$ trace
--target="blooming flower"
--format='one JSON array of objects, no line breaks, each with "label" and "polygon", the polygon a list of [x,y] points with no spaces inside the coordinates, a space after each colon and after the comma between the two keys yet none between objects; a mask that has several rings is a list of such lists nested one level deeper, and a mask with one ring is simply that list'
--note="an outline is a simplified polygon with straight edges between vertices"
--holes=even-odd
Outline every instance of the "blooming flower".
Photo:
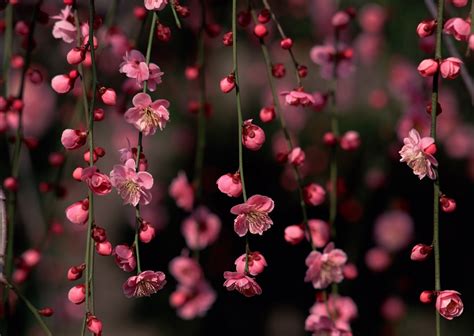
[{"label": "blooming flower", "polygon": [[111,182],[108,176],[104,174],[100,173],[97,167],[93,166],[94,167],[88,167],[83,169],[82,172],[81,180],[86,183],[93,192],[98,195],[105,195],[110,193],[112,187]]},{"label": "blooming flower", "polygon": [[289,91],[284,91],[280,93],[285,97],[285,102],[289,105],[295,106],[299,106],[300,105],[304,107],[309,106],[311,106],[315,104],[315,100],[313,96],[310,94],[303,91],[302,92],[302,88],[297,90]]},{"label": "blooming flower", "polygon": [[134,106],[126,111],[124,115],[126,122],[132,124],[145,135],[153,135],[158,127],[163,130],[169,120],[169,112],[167,109],[169,106],[169,102],[163,99],[159,99],[153,102],[148,94],[144,93],[139,93],[134,96],[132,102]]},{"label": "blooming flower", "polygon": [[141,83],[149,78],[149,69],[144,56],[140,51],[136,50],[132,50],[127,52],[123,58],[124,61],[120,64],[120,70],[119,68],[120,73],[124,73],[127,77],[136,79],[138,83]]},{"label": "blooming flower", "polygon": [[53,36],[57,39],[61,39],[67,43],[71,43],[75,41],[76,35],[76,27],[73,20],[72,10],[72,6],[66,6],[61,12],[59,15],[51,16],[52,19],[58,20],[54,24],[52,32]]},{"label": "blooming flower", "polygon": [[453,57],[449,57],[449,58],[442,60],[440,64],[440,72],[442,77],[445,78],[450,79],[454,79],[458,76],[460,72],[461,66],[463,63],[459,58]]},{"label": "blooming flower", "polygon": [[224,272],[224,277],[226,280],[224,283],[224,287],[226,287],[228,291],[236,290],[242,294],[247,297],[251,297],[256,295],[260,295],[262,293],[262,289],[254,279],[242,273],[236,272]]},{"label": "blooming flower", "polygon": [[123,290],[124,294],[127,298],[149,296],[156,293],[163,288],[166,283],[166,275],[162,272],[156,272],[149,270],[137,274],[137,276],[132,276],[127,279],[123,285]]},{"label": "blooming flower", "polygon": [[447,20],[444,25],[443,30],[446,34],[453,35],[454,38],[459,41],[467,41],[471,32],[471,23],[468,21],[458,17],[454,17]]},{"label": "blooming flower", "polygon": [[153,186],[153,178],[150,173],[141,171],[137,173],[135,167],[135,162],[132,158],[126,161],[125,165],[114,165],[114,167],[110,174],[110,181],[124,201],[124,204],[129,204],[136,206],[138,203],[149,204],[152,198],[151,192],[149,191]]},{"label": "blooming flower", "polygon": [[420,180],[426,176],[427,176],[431,179],[436,179],[436,172],[434,168],[439,164],[432,154],[434,154],[436,148],[432,137],[425,137],[421,138],[419,133],[415,129],[411,129],[408,137],[404,138],[404,145],[399,152],[401,156],[400,162],[406,162],[409,167],[413,170],[414,174],[418,176]]},{"label": "blooming flower", "polygon": [[440,314],[440,315],[449,320],[451,320],[455,317],[461,316],[464,308],[463,303],[460,297],[460,293],[456,291],[452,290],[444,290],[439,292],[436,301],[436,308]]},{"label": "blooming flower", "polygon": [[254,195],[248,199],[245,203],[237,205],[231,208],[231,213],[237,215],[234,221],[234,230],[241,237],[247,234],[248,231],[253,234],[257,234],[262,235],[264,231],[268,230],[273,223],[268,214],[274,209],[274,203],[272,199],[268,197],[260,195]]},{"label": "blooming flower", "polygon": [[194,191],[192,185],[188,181],[186,174],[184,172],[180,171],[175,179],[173,179],[169,188],[169,193],[172,198],[174,198],[178,206],[183,209],[187,211],[191,211],[194,201]]},{"label": "blooming flower", "polygon": [[166,5],[168,4],[168,0],[144,0],[144,5],[147,10],[159,10],[157,11],[163,10]]},{"label": "blooming flower", "polygon": [[268,265],[263,255],[260,252],[256,251],[254,252],[245,253],[236,259],[235,263],[236,267],[236,271],[239,273],[245,273],[245,269],[246,261],[247,258],[248,270],[248,274],[255,276],[263,272],[264,268]]},{"label": "blooming flower", "polygon": [[183,235],[189,248],[198,250],[203,249],[217,240],[221,227],[221,222],[218,216],[212,213],[204,206],[200,206],[194,211],[192,215],[183,222],[181,229]]},{"label": "blooming flower", "polygon": [[342,268],[348,259],[345,252],[339,249],[334,249],[334,244],[330,243],[325,248],[323,252],[313,251],[307,257],[305,262],[308,267],[305,277],[305,282],[312,282],[315,289],[323,289],[334,283],[340,283],[343,279]]},{"label": "blooming flower", "polygon": [[191,287],[180,285],[177,287],[176,291],[171,294],[170,299],[170,305],[177,309],[177,312],[180,317],[187,320],[200,316],[204,316],[215,301],[216,297],[216,293],[215,292],[206,281],[199,281],[196,285]]}]

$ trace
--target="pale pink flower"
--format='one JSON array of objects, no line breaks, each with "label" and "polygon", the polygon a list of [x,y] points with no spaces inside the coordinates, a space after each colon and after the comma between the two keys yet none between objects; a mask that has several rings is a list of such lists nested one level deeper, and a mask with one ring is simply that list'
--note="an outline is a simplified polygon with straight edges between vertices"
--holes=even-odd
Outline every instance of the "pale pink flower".
[{"label": "pale pink flower", "polygon": [[144,0],[144,5],[147,10],[156,10],[160,11],[164,9],[164,7],[168,4],[168,0]]},{"label": "pale pink flower", "polygon": [[242,128],[242,142],[245,147],[251,150],[255,151],[260,149],[265,141],[266,138],[263,129],[256,125],[252,123],[252,119],[247,119],[249,120],[244,121]]},{"label": "pale pink flower", "polygon": [[384,213],[376,219],[374,233],[376,243],[389,251],[394,252],[398,251],[406,247],[410,243],[413,238],[414,232],[414,224],[412,219],[407,213],[400,210],[393,210]]},{"label": "pale pink flower", "polygon": [[330,243],[325,248],[323,252],[313,251],[307,257],[305,262],[308,267],[305,277],[305,282],[312,282],[315,289],[323,289],[334,283],[340,283],[343,279],[342,269],[347,260],[345,252],[339,249],[334,249],[334,244]]},{"label": "pale pink flower", "polygon": [[153,186],[153,176],[147,172],[139,171],[137,174],[135,167],[135,162],[132,158],[126,161],[125,165],[114,165],[114,167],[110,174],[110,180],[112,185],[116,188],[118,193],[124,201],[124,204],[129,204],[136,206],[140,203],[145,204],[149,204],[152,198],[150,190]]},{"label": "pale pink flower", "polygon": [[218,179],[216,183],[220,191],[230,197],[238,197],[241,195],[242,191],[242,186],[239,172],[233,173],[235,174],[230,173],[223,175]]},{"label": "pale pink flower", "polygon": [[206,281],[201,281],[191,287],[179,285],[174,293],[172,293],[170,297],[170,305],[177,309],[177,315],[186,320],[197,318],[195,317],[203,317],[215,301],[216,297],[216,293],[215,292]]},{"label": "pale pink flower", "polygon": [[72,6],[66,6],[61,12],[59,15],[51,16],[52,19],[59,20],[54,23],[52,32],[53,36],[57,39],[62,39],[66,43],[71,43],[75,41],[76,35],[76,28],[73,17],[72,12]]},{"label": "pale pink flower", "polygon": [[317,248],[321,248],[325,246],[328,242],[330,237],[330,231],[329,224],[326,222],[322,220],[316,219],[311,219],[309,220],[308,221],[308,225],[310,230],[313,243]]},{"label": "pale pink flower", "polygon": [[440,72],[442,77],[445,78],[450,79],[454,79],[458,76],[460,72],[461,66],[463,63],[461,60],[455,57],[449,57],[449,58],[442,60],[440,64]]},{"label": "pale pink flower", "polygon": [[404,145],[399,152],[401,156],[400,162],[406,162],[409,167],[413,170],[414,174],[418,176],[420,180],[426,176],[433,180],[436,179],[436,172],[434,167],[435,167],[439,164],[433,155],[435,151],[434,139],[431,137],[425,137],[421,138],[419,133],[415,129],[411,129],[408,137],[404,138]]},{"label": "pale pink flower", "polygon": [[314,322],[318,320],[318,317],[323,316],[330,318],[333,317],[335,325],[338,329],[349,330],[351,321],[357,318],[358,314],[358,310],[354,301],[349,297],[330,295],[326,303],[324,302],[317,302],[310,308],[310,314],[306,320],[305,325],[305,329],[308,331],[314,331]]},{"label": "pale pink flower", "polygon": [[[162,81],[162,76],[165,74],[161,71],[160,67],[153,63],[148,64],[149,72],[149,77],[147,82],[147,86],[149,91],[154,92],[156,89],[157,85],[161,83]],[[141,88],[143,87],[143,83],[139,83],[139,87]]]},{"label": "pale pink flower", "polygon": [[459,317],[462,313],[464,308],[463,303],[460,297],[460,293],[456,291],[452,290],[444,290],[439,292],[436,301],[436,308],[440,314],[440,315],[449,320],[451,320],[455,317]]},{"label": "pale pink flower", "polygon": [[120,70],[119,68],[120,73],[124,73],[129,78],[136,79],[138,83],[142,83],[144,81],[148,80],[149,76],[149,69],[144,56],[140,51],[136,50],[132,50],[127,52],[123,58],[124,61],[120,64]]},{"label": "pale pink flower", "polygon": [[236,290],[242,294],[247,297],[251,297],[256,295],[260,295],[262,293],[262,289],[255,280],[251,277],[244,275],[246,274],[235,272],[224,272],[224,277],[226,280],[224,283],[224,287],[226,287],[228,291]]},{"label": "pale pink flower", "polygon": [[432,59],[424,59],[424,60],[420,62],[417,69],[421,76],[425,77],[429,77],[434,75],[438,70],[438,63],[436,60]]},{"label": "pale pink flower", "polygon": [[195,210],[191,216],[184,220],[181,229],[183,235],[189,248],[201,250],[205,248],[216,241],[220,232],[221,226],[221,222],[218,216],[212,213],[204,206],[200,206]]},{"label": "pale pink flower", "polygon": [[248,231],[253,234],[257,234],[262,235],[264,231],[268,230],[273,223],[268,214],[274,209],[274,203],[272,199],[268,197],[260,195],[254,195],[248,199],[245,203],[237,205],[231,208],[230,213],[237,215],[234,221],[234,231],[241,237],[246,235]]},{"label": "pale pink flower", "polygon": [[341,137],[340,141],[340,145],[342,149],[348,151],[352,151],[356,150],[360,147],[361,143],[361,141],[359,133],[355,131],[349,131],[345,133]]},{"label": "pale pink flower", "polygon": [[84,224],[88,219],[88,214],[89,204],[88,199],[84,199],[86,200],[76,202],[66,208],[66,216],[68,220],[75,224]]},{"label": "pale pink flower", "polygon": [[126,111],[124,117],[127,122],[133,125],[146,136],[149,135],[153,135],[157,129],[163,130],[169,120],[169,112],[167,109],[169,106],[169,102],[163,99],[159,99],[153,102],[148,94],[144,93],[137,93],[132,100],[134,106]]},{"label": "pale pink flower", "polygon": [[313,62],[321,67],[321,77],[328,79],[332,78],[334,75],[334,64],[337,56],[337,64],[336,73],[338,78],[344,78],[351,74],[353,70],[353,64],[352,59],[353,53],[352,49],[348,48],[345,49],[337,55],[334,46],[330,45],[314,46],[310,51],[310,57]]},{"label": "pale pink flower", "polygon": [[200,266],[198,262],[191,258],[183,256],[179,256],[172,259],[169,265],[170,272],[177,281],[182,285],[190,287],[194,285],[199,282],[202,278],[203,274]]},{"label": "pale pink flower", "polygon": [[83,131],[70,129],[65,129],[62,134],[61,138],[61,142],[65,148],[65,149],[70,150],[76,149],[84,145],[87,139],[87,133]]},{"label": "pale pink flower", "polygon": [[56,93],[63,94],[67,93],[71,91],[74,85],[74,79],[71,79],[69,75],[67,74],[59,74],[61,75],[54,76],[51,81],[51,86]]},{"label": "pale pink flower", "polygon": [[169,193],[171,197],[175,199],[177,206],[187,211],[191,211],[193,206],[194,200],[194,191],[192,185],[188,181],[186,174],[184,172],[180,171],[175,179],[173,179],[169,188]]},{"label": "pale pink flower", "polygon": [[247,259],[248,269],[248,274],[255,276],[263,272],[264,268],[268,265],[263,255],[260,252],[256,251],[254,252],[245,253],[236,259],[235,263],[236,267],[236,271],[239,273],[245,273],[246,258]]},{"label": "pale pink flower", "polygon": [[112,186],[111,182],[108,176],[99,172],[98,168],[94,166],[82,169],[82,173],[81,180],[87,184],[90,190],[92,190],[95,194],[100,195],[105,195],[111,192]]},{"label": "pale pink flower", "polygon": [[446,34],[453,35],[454,38],[459,41],[467,41],[471,32],[471,23],[463,19],[458,17],[454,17],[447,20],[444,25],[443,30]]},{"label": "pale pink flower", "polygon": [[309,106],[315,105],[315,101],[314,96],[310,94],[305,92],[301,89],[296,89],[298,90],[288,91],[284,91],[280,93],[281,95],[285,97],[285,100],[286,104],[293,106],[300,106],[300,105],[304,107]]},{"label": "pale pink flower", "polygon": [[138,297],[150,296],[156,293],[164,287],[166,283],[166,275],[162,272],[156,272],[149,270],[140,273],[136,276],[132,276],[127,279],[123,285],[123,290],[124,294],[127,298]]},{"label": "pale pink flower", "polygon": [[113,255],[114,255],[117,266],[126,272],[130,272],[134,270],[136,267],[136,260],[133,249],[127,245],[125,244],[121,244],[123,245],[118,245],[114,248]]}]

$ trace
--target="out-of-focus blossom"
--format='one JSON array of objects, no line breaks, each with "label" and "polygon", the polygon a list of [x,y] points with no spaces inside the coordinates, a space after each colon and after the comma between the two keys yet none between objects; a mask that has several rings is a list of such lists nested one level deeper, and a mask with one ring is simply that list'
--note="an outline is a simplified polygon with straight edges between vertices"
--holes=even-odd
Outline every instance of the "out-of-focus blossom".
[{"label": "out-of-focus blossom", "polygon": [[311,106],[315,104],[315,98],[311,94],[304,92],[302,88],[301,89],[290,91],[284,91],[280,93],[281,95],[285,97],[285,100],[286,104],[293,106],[300,106],[300,105],[304,107]]},{"label": "out-of-focus blossom", "polygon": [[322,220],[316,219],[310,219],[309,221],[308,219],[308,224],[310,231],[312,239],[312,241],[315,247],[320,248],[324,247],[328,243],[330,236],[330,231],[329,224],[326,222]]},{"label": "out-of-focus blossom", "polygon": [[381,272],[387,269],[391,263],[391,258],[389,254],[384,248],[375,247],[366,252],[365,259],[365,263],[369,269],[375,272]]},{"label": "out-of-focus blossom", "polygon": [[186,174],[184,172],[180,171],[175,179],[173,179],[169,188],[169,193],[172,198],[176,201],[177,206],[187,211],[191,211],[193,206],[194,200],[194,190],[191,184],[189,184]]},{"label": "out-of-focus blossom", "polygon": [[224,277],[226,280],[224,283],[224,287],[226,287],[228,291],[236,290],[246,297],[251,297],[256,295],[260,295],[262,293],[262,289],[254,279],[242,273],[234,272],[224,272]]},{"label": "out-of-focus blossom", "polygon": [[185,286],[191,287],[198,283],[201,279],[203,275],[199,263],[195,260],[191,258],[184,256],[179,256],[172,259],[169,265],[170,272],[177,281],[181,284]]},{"label": "out-of-focus blossom", "polygon": [[178,316],[186,320],[193,319],[197,317],[203,317],[215,301],[216,297],[216,293],[215,292],[206,281],[201,281],[191,287],[180,285],[177,288],[170,296],[170,305],[177,309]]},{"label": "out-of-focus blossom", "polygon": [[122,245],[118,245],[114,248],[113,255],[114,255],[117,266],[126,272],[130,272],[134,270],[136,266],[136,259],[132,248],[127,245],[123,244]]},{"label": "out-of-focus blossom", "polygon": [[398,321],[404,316],[406,312],[406,308],[405,304],[402,299],[398,297],[393,296],[388,298],[384,301],[384,302],[381,307],[381,313],[384,318],[390,321]]},{"label": "out-of-focus blossom", "polygon": [[314,183],[312,183],[306,186],[305,186],[303,191],[304,193],[304,199],[306,204],[316,206],[321,204],[325,201],[326,193],[326,192],[323,187],[318,184]]},{"label": "out-of-focus blossom", "polygon": [[407,246],[413,238],[414,231],[414,226],[413,221],[407,213],[399,210],[393,210],[384,213],[376,219],[374,234],[376,243],[378,244],[387,250],[393,252],[399,251]]},{"label": "out-of-focus blossom", "polygon": [[325,248],[323,252],[313,251],[307,257],[305,262],[308,269],[305,276],[305,282],[312,282],[315,289],[323,289],[334,283],[340,283],[343,279],[342,268],[347,261],[347,257],[344,251],[334,248],[334,244],[330,243]]},{"label": "out-of-focus blossom", "polygon": [[61,12],[59,15],[51,16],[52,19],[57,20],[54,24],[52,32],[53,36],[58,39],[62,39],[66,43],[71,43],[75,41],[76,35],[76,27],[74,23],[72,12],[72,6],[66,6]]},{"label": "out-of-focus blossom", "polygon": [[144,5],[147,10],[156,10],[160,11],[163,10],[168,3],[168,0],[144,0]]},{"label": "out-of-focus blossom", "polygon": [[201,250],[205,248],[217,240],[221,227],[221,222],[218,216],[212,213],[204,206],[200,206],[195,210],[191,216],[184,220],[181,229],[183,235],[189,248]]}]

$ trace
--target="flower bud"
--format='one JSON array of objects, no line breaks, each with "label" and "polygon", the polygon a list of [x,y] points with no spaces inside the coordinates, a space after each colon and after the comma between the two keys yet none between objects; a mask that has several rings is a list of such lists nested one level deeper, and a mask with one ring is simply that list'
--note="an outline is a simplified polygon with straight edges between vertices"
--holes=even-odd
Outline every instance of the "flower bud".
[{"label": "flower bud", "polygon": [[422,244],[418,244],[413,247],[410,258],[414,261],[423,261],[428,258],[428,257],[431,253],[433,248],[430,246]]}]

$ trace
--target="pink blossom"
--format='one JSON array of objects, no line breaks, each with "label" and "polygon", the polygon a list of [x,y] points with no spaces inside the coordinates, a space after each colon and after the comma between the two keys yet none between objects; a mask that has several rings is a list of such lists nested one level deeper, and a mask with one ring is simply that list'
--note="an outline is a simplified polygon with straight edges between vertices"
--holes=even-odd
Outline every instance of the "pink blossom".
[{"label": "pink blossom", "polygon": [[230,197],[238,197],[241,195],[242,191],[242,186],[239,172],[237,172],[233,174],[230,173],[223,175],[218,179],[216,183],[220,191]]},{"label": "pink blossom", "polygon": [[326,79],[331,79],[334,75],[334,63],[337,58],[337,66],[336,73],[338,78],[344,78],[348,76],[353,70],[352,58],[353,54],[353,50],[349,48],[343,49],[337,56],[334,46],[330,45],[314,46],[310,51],[310,57],[312,61],[321,67],[321,76]]},{"label": "pink blossom", "polygon": [[155,228],[147,222],[143,221],[140,227],[139,234],[140,241],[143,243],[149,243],[155,236]]},{"label": "pink blossom", "polygon": [[136,276],[132,276],[127,279],[123,285],[123,290],[124,294],[127,298],[138,297],[150,296],[156,293],[164,287],[166,283],[166,275],[162,272],[156,272],[149,270],[140,273]]},{"label": "pink blossom", "polygon": [[244,275],[246,274],[235,272],[224,272],[224,277],[226,280],[224,283],[224,287],[226,287],[228,291],[236,290],[242,294],[247,297],[251,297],[256,295],[260,295],[262,293],[262,289],[255,280],[251,277]]},{"label": "pink blossom", "polygon": [[124,201],[124,204],[130,204],[136,207],[138,203],[149,204],[152,198],[150,190],[153,186],[153,176],[147,172],[139,171],[137,174],[135,167],[135,162],[132,158],[126,161],[125,165],[114,165],[114,167],[110,174],[110,180],[112,185],[116,188],[118,193]]},{"label": "pink blossom", "polygon": [[169,193],[171,197],[175,199],[177,206],[187,211],[191,211],[193,206],[194,200],[194,190],[191,184],[189,184],[186,174],[184,172],[180,171],[175,179],[173,179],[169,188]]},{"label": "pink blossom", "polygon": [[469,0],[450,0],[451,3],[456,7],[463,7],[467,5],[468,1]]},{"label": "pink blossom", "polygon": [[220,84],[220,90],[224,93],[228,93],[234,89],[235,85],[235,80],[233,75],[230,75],[225,77],[220,81],[219,86]]},{"label": "pink blossom", "polygon": [[305,282],[312,282],[315,289],[323,289],[334,283],[340,283],[343,279],[342,268],[348,259],[345,252],[339,249],[334,249],[334,244],[330,243],[325,248],[323,252],[313,251],[307,257],[305,262],[308,267],[305,277]]},{"label": "pink blossom", "polygon": [[[156,90],[157,85],[161,83],[162,81],[162,76],[165,74],[161,71],[160,67],[153,63],[148,64],[149,72],[149,77],[147,82],[148,90],[152,92]],[[141,88],[143,87],[143,83],[139,83],[139,87]]]},{"label": "pink blossom", "polygon": [[384,302],[381,307],[381,313],[384,318],[390,321],[398,321],[405,315],[406,311],[405,303],[403,301],[400,297],[392,296],[387,298]]},{"label": "pink blossom", "polygon": [[317,302],[310,308],[310,314],[306,320],[305,325],[305,329],[308,331],[314,331],[314,322],[318,321],[318,317],[324,316],[329,318],[333,317],[335,325],[338,329],[349,330],[351,321],[357,318],[358,314],[358,310],[356,305],[350,297],[338,296],[330,295],[326,303],[324,302]]},{"label": "pink blossom", "polygon": [[287,242],[293,245],[295,245],[299,243],[304,239],[304,235],[305,233],[301,225],[291,225],[287,227],[286,226],[284,233],[284,237]]},{"label": "pink blossom", "polygon": [[285,100],[286,104],[293,106],[300,106],[300,105],[304,107],[311,106],[315,104],[315,100],[313,96],[313,95],[310,94],[305,92],[301,89],[296,89],[298,90],[288,91],[284,91],[280,93],[281,95],[285,97]]},{"label": "pink blossom", "polygon": [[102,256],[109,256],[112,254],[113,250],[112,244],[108,241],[105,241],[101,242],[96,242],[95,247],[97,253]]},{"label": "pink blossom", "polygon": [[51,86],[56,93],[63,94],[67,93],[71,91],[74,85],[74,81],[70,78],[68,74],[62,74],[56,76],[52,78],[51,82]]},{"label": "pink blossom", "polygon": [[304,151],[299,147],[294,147],[288,155],[288,162],[293,165],[298,166],[302,165],[304,162],[306,157]]},{"label": "pink blossom", "polygon": [[310,230],[313,243],[317,248],[321,248],[325,246],[328,242],[330,237],[330,231],[329,224],[326,222],[322,220],[316,219],[311,219],[309,220],[308,221],[308,225]]},{"label": "pink blossom", "polygon": [[310,315],[306,322],[306,326],[307,330],[312,331],[312,336],[352,336],[351,332],[347,330],[339,328],[336,325],[331,319],[330,317],[318,315]]},{"label": "pink blossom", "polygon": [[414,223],[410,216],[405,212],[398,210],[393,210],[384,213],[376,219],[374,234],[376,243],[389,251],[395,252],[404,248],[408,245],[413,238],[414,232]]},{"label": "pink blossom", "polygon": [[93,315],[89,315],[87,318],[87,329],[95,335],[102,335],[102,331],[103,327],[101,320],[97,318],[97,317]]},{"label": "pink blossom", "polygon": [[221,226],[221,222],[218,216],[212,213],[204,206],[200,206],[195,210],[191,216],[184,220],[181,229],[183,235],[189,248],[201,250],[205,248],[216,241],[220,232]]},{"label": "pink blossom", "polygon": [[87,133],[83,131],[70,129],[65,129],[62,134],[61,138],[61,142],[63,145],[67,150],[71,150],[79,148],[84,145],[87,139]]},{"label": "pink blossom", "polygon": [[145,135],[153,135],[156,131],[158,127],[163,130],[169,120],[169,112],[167,109],[169,106],[169,101],[162,99],[160,99],[153,102],[148,94],[144,93],[137,93],[132,100],[134,106],[126,111],[125,115],[124,115],[126,122],[132,124]]},{"label": "pink blossom", "polygon": [[177,281],[181,284],[185,286],[191,287],[197,283],[201,280],[203,276],[201,268],[198,262],[191,258],[183,256],[179,256],[172,259],[169,265],[170,272]]},{"label": "pink blossom", "polygon": [[86,183],[93,192],[98,195],[105,195],[110,193],[112,186],[111,182],[108,176],[99,172],[98,168],[94,166],[82,169],[82,173],[81,180]]},{"label": "pink blossom", "polygon": [[421,76],[425,77],[429,77],[434,75],[438,70],[438,63],[436,60],[432,59],[426,59],[422,61],[421,61],[417,69]]},{"label": "pink blossom", "polygon": [[179,285],[174,293],[172,293],[170,297],[170,305],[177,309],[178,316],[186,320],[193,319],[197,317],[203,317],[215,301],[216,297],[216,293],[215,292],[206,281],[200,281],[196,285],[191,287]]},{"label": "pink blossom", "polygon": [[127,245],[125,244],[121,244],[123,245],[117,245],[114,249],[113,254],[115,257],[115,262],[119,268],[120,268],[126,272],[129,272],[133,271],[136,267],[136,260],[133,249]]},{"label": "pink blossom", "polygon": [[341,137],[340,141],[340,145],[342,149],[348,151],[352,151],[356,150],[360,147],[361,141],[359,133],[355,131],[349,131],[345,133]]},{"label": "pink blossom", "polygon": [[412,261],[423,261],[427,259],[431,253],[433,249],[432,247],[424,244],[416,244],[412,249],[410,257]]},{"label": "pink blossom", "polygon": [[[246,262],[248,265],[248,274],[255,276],[263,272],[264,268],[268,265],[263,255],[260,252],[256,251],[254,252],[245,253],[236,259],[235,263],[236,267],[236,272],[245,274]],[[246,261],[247,258],[247,263]]]},{"label": "pink blossom", "polygon": [[471,23],[463,19],[458,17],[454,17],[447,20],[444,25],[443,30],[446,34],[453,35],[454,38],[459,41],[467,41],[471,32]]},{"label": "pink blossom", "polygon": [[462,313],[464,309],[463,303],[460,297],[460,293],[456,291],[452,290],[444,290],[439,292],[436,301],[436,308],[440,314],[440,315],[449,320],[451,320],[455,317],[459,317]]},{"label": "pink blossom", "polygon": [[306,204],[316,206],[322,204],[325,200],[326,195],[326,191],[324,189],[321,185],[314,183],[312,183],[306,186],[305,186],[303,191],[304,195],[304,199]]},{"label": "pink blossom", "polygon": [[418,176],[420,180],[426,176],[433,180],[436,179],[436,172],[434,167],[435,167],[439,164],[433,155],[435,147],[434,140],[432,137],[425,137],[421,138],[419,133],[415,129],[411,129],[408,137],[404,138],[404,145],[399,152],[401,156],[400,162],[406,162],[409,167],[413,170],[414,174]]},{"label": "pink blossom", "polygon": [[260,195],[254,195],[248,199],[245,203],[237,205],[231,208],[231,213],[237,216],[234,221],[234,231],[241,237],[246,235],[249,230],[251,234],[257,234],[262,235],[264,231],[268,230],[273,223],[268,214],[274,209],[274,203],[272,199],[268,197]]},{"label": "pink blossom", "polygon": [[86,200],[76,202],[66,208],[66,216],[68,220],[75,224],[84,224],[88,219],[88,214],[89,204],[88,199],[84,199]]},{"label": "pink blossom", "polygon": [[59,15],[51,16],[52,19],[59,20],[54,23],[52,34],[53,34],[54,38],[58,39],[62,39],[66,43],[71,43],[75,41],[76,35],[76,27],[73,20],[72,10],[72,6],[66,6],[61,12]]},{"label": "pink blossom", "polygon": [[347,26],[350,21],[351,18],[348,12],[346,11],[337,11],[333,16],[331,20],[332,25],[337,29],[341,29]]},{"label": "pink blossom", "polygon": [[419,23],[416,30],[418,35],[420,38],[424,38],[429,36],[433,34],[436,28],[437,24],[436,25],[436,20],[430,19],[426,19],[428,20],[424,20]]},{"label": "pink blossom", "polygon": [[450,79],[454,79],[458,76],[460,72],[461,66],[463,63],[460,59],[453,57],[449,57],[449,58],[442,60],[440,64],[440,72],[442,77],[445,78]]},{"label": "pink blossom", "polygon": [[37,249],[33,249],[33,248],[27,250],[21,254],[20,258],[21,262],[22,265],[28,268],[32,268],[34,267],[40,262],[41,258],[41,254],[39,250]]},{"label": "pink blossom", "polygon": [[249,120],[244,121],[242,128],[242,142],[245,147],[251,150],[255,151],[260,149],[265,141],[265,134],[262,128],[252,123],[252,119],[247,119]]},{"label": "pink blossom", "polygon": [[138,83],[142,83],[144,81],[148,80],[149,76],[149,69],[144,56],[140,51],[136,50],[132,50],[127,52],[123,58],[124,61],[120,64],[119,72],[126,74],[126,77],[136,79]]},{"label": "pink blossom", "polygon": [[367,267],[371,270],[375,272],[382,272],[388,268],[392,261],[390,256],[388,252],[382,248],[375,247],[366,252],[365,260]]},{"label": "pink blossom", "polygon": [[103,87],[99,90],[100,97],[102,101],[105,105],[111,106],[115,106],[117,98],[115,90],[111,88],[107,88]]},{"label": "pink blossom", "polygon": [[164,9],[164,7],[168,4],[168,0],[144,0],[144,5],[147,10],[156,10],[160,11]]},{"label": "pink blossom", "polygon": [[82,285],[77,285],[71,288],[68,293],[68,297],[69,301],[75,304],[80,304],[84,302],[85,300],[85,286],[81,284]]}]

